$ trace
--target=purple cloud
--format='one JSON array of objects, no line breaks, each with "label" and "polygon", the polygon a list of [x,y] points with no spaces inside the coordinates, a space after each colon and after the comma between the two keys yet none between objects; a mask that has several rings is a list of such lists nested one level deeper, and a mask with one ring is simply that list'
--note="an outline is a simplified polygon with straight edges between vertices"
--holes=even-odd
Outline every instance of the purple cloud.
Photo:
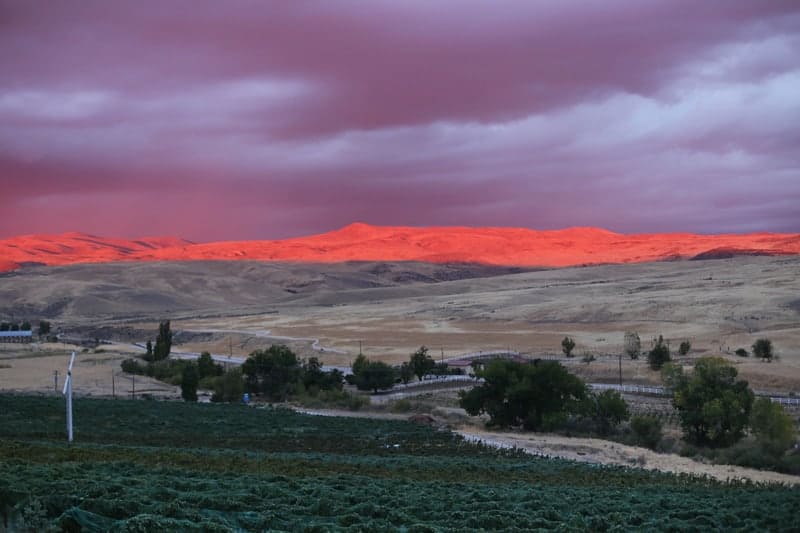
[{"label": "purple cloud", "polygon": [[618,1],[606,2],[245,2],[61,2],[49,5],[0,0],[0,184],[0,239],[17,233],[79,231],[126,236],[176,234],[195,240],[284,237],[327,230],[357,220],[378,224],[431,225],[511,225],[545,229],[579,225],[601,226],[620,232],[681,231],[707,232],[800,231],[800,120],[800,10],[795,2]]}]

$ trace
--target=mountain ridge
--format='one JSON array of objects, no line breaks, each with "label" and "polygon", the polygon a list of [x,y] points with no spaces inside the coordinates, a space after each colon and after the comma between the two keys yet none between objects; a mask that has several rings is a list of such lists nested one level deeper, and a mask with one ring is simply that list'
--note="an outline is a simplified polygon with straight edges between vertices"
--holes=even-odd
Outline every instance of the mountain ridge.
[{"label": "mountain ridge", "polygon": [[134,239],[110,238],[76,232],[57,235],[43,234],[23,235],[0,241],[0,272],[13,270],[28,265],[56,266],[83,263],[139,261],[248,260],[329,263],[356,261],[419,261],[435,263],[470,263],[503,266],[540,267],[561,267],[592,264],[625,263],[684,259],[722,258],[737,255],[800,255],[800,234],[765,233],[702,235],[687,233],[622,234],[595,227],[575,227],[556,230],[536,230],[524,228],[448,226],[428,227],[396,226],[377,226],[356,222],[339,229],[320,234],[280,240],[252,240],[197,243],[176,237],[145,237]]}]

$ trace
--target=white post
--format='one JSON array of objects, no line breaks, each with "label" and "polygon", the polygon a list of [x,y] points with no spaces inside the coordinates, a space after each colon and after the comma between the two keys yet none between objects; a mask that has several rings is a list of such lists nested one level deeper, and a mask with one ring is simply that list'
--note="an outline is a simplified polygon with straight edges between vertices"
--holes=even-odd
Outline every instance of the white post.
[{"label": "white post", "polygon": [[71,373],[75,357],[75,353],[73,350],[71,357],[65,382],[63,394],[66,396],[66,421],[68,442],[73,442],[72,403],[72,394]]}]

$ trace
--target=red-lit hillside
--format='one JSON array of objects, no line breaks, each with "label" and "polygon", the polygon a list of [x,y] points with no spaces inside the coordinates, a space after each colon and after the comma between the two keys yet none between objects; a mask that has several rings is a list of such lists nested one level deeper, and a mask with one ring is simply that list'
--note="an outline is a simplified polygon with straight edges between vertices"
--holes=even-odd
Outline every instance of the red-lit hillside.
[{"label": "red-lit hillside", "polygon": [[697,235],[693,234],[657,234],[625,235],[594,228],[574,228],[552,231],[537,231],[517,228],[415,227],[379,227],[362,224],[353,224],[340,230],[308,237],[275,241],[235,241],[198,244],[175,238],[148,238],[135,240],[109,239],[73,233],[56,236],[26,236],[0,241],[0,270],[11,270],[30,263],[57,265],[92,262],[190,260],[255,260],[316,262],[377,261],[465,262],[513,266],[565,266],[586,264],[639,262],[678,259],[729,257],[733,255],[765,255],[800,254],[800,234]]}]

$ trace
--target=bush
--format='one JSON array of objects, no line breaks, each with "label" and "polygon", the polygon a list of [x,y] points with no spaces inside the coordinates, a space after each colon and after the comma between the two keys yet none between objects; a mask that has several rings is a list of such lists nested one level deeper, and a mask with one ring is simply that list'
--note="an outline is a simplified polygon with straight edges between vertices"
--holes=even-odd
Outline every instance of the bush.
[{"label": "bush", "polygon": [[688,354],[691,348],[691,343],[687,340],[680,343],[679,348],[679,353],[682,357]]},{"label": "bush", "polygon": [[129,374],[142,375],[147,375],[147,365],[143,364],[137,359],[127,359],[122,361],[121,365],[122,371]]},{"label": "bush", "polygon": [[735,351],[735,354],[740,357],[749,357],[749,355],[748,351],[742,348],[740,348]]},{"label": "bush", "polygon": [[591,397],[592,410],[591,415],[597,425],[598,432],[602,435],[608,435],[617,426],[622,422],[629,419],[630,416],[627,404],[618,392],[613,390],[605,390]]},{"label": "bush", "polygon": [[766,338],[761,338],[756,341],[752,346],[753,355],[763,360],[768,360],[766,361],[771,362],[773,358],[773,348],[772,344],[770,340]]},{"label": "bush", "polygon": [[662,438],[662,423],[657,418],[649,416],[634,416],[629,423],[634,436],[637,445],[646,447],[650,449],[655,450],[659,444]]},{"label": "bush", "polygon": [[566,336],[561,343],[563,353],[568,357],[572,357],[572,351],[575,347],[575,343],[573,339],[568,336]]},{"label": "bush", "polygon": [[654,341],[654,345],[648,354],[648,363],[653,370],[660,370],[662,366],[670,360],[670,355],[669,348],[664,341],[663,336],[659,335],[658,339]]}]

